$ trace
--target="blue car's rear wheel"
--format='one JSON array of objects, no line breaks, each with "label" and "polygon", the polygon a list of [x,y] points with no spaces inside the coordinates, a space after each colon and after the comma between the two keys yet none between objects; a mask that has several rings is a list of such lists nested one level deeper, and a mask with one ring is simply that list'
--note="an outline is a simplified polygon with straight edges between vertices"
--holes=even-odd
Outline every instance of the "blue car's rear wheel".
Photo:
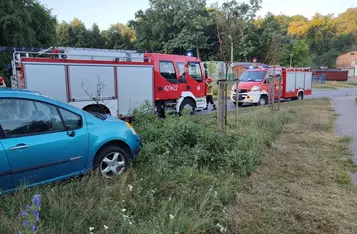
[{"label": "blue car's rear wheel", "polygon": [[110,145],[105,147],[97,153],[95,160],[94,167],[98,169],[102,176],[106,177],[107,178],[112,178],[116,176],[120,175],[126,171],[130,164],[129,157],[127,151],[118,146]]}]

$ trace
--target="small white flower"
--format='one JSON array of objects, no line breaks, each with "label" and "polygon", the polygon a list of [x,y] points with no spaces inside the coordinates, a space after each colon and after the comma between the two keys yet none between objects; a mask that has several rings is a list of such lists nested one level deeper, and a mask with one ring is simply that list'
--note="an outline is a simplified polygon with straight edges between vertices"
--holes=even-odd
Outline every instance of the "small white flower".
[{"label": "small white flower", "polygon": [[220,228],[220,231],[221,233],[226,232],[227,229],[222,226],[221,224],[217,223],[216,226]]},{"label": "small white flower", "polygon": [[133,224],[130,220],[129,223],[131,226]]},{"label": "small white flower", "polygon": [[94,229],[94,227],[89,227],[89,231],[93,231]]},{"label": "small white flower", "polygon": [[107,230],[108,228],[108,226],[104,225],[104,229]]},{"label": "small white flower", "polygon": [[125,209],[120,210],[123,212],[124,212],[127,210]]},{"label": "small white flower", "polygon": [[134,190],[133,189],[133,186],[129,184],[128,186],[130,191]]},{"label": "small white flower", "polygon": [[170,214],[169,216],[173,221],[174,217],[174,216]]},{"label": "small white flower", "polygon": [[169,201],[173,200],[171,199],[173,198],[169,197]]}]

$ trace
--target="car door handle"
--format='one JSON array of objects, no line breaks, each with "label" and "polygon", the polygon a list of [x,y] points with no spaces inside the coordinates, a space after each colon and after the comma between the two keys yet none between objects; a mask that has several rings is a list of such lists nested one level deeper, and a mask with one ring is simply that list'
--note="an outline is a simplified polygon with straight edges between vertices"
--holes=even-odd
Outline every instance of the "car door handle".
[{"label": "car door handle", "polygon": [[10,147],[9,150],[13,151],[14,150],[25,149],[29,147],[29,145],[23,144],[19,144],[13,147]]}]

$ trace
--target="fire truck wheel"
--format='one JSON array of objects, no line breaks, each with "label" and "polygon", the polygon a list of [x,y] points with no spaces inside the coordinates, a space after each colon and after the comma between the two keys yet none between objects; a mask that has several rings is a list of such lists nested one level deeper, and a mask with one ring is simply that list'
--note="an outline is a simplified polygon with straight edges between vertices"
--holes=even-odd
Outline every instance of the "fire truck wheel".
[{"label": "fire truck wheel", "polygon": [[304,95],[303,92],[299,92],[298,96],[298,100],[303,100],[304,99]]},{"label": "fire truck wheel", "polygon": [[118,175],[120,175],[125,172],[130,165],[130,159],[129,155],[127,151],[121,147],[116,145],[107,145],[102,148],[97,154],[94,160],[94,169],[98,169],[102,176],[106,178],[113,178]]},{"label": "fire truck wheel", "polygon": [[190,110],[190,114],[193,115],[195,111],[196,107],[195,108],[195,103],[190,99],[184,99],[181,104],[180,107],[180,115],[182,111],[182,110],[186,109],[186,108]]},{"label": "fire truck wheel", "polygon": [[110,114],[110,112],[108,108],[107,108],[103,105],[89,105],[82,109],[85,111],[89,112],[93,112],[103,114]]}]

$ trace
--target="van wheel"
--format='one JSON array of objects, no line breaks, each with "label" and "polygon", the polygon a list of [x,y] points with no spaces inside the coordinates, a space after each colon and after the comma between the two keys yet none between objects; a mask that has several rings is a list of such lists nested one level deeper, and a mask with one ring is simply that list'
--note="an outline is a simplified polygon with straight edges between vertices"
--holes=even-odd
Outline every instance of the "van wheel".
[{"label": "van wheel", "polygon": [[193,115],[195,112],[196,107],[194,102],[190,99],[184,99],[180,106],[180,115],[184,109],[190,110],[190,114]]},{"label": "van wheel", "polygon": [[255,105],[259,106],[263,106],[267,104],[268,102],[268,100],[266,96],[261,96],[258,103]]},{"label": "van wheel", "polygon": [[130,158],[128,152],[120,147],[119,146],[109,145],[100,150],[97,154],[94,161],[94,169],[98,169],[102,176],[106,178],[113,178],[124,173],[130,165]]},{"label": "van wheel", "polygon": [[[238,103],[239,108],[240,107],[243,106],[243,103],[239,102]],[[238,105],[237,104],[236,102],[233,102],[234,106]]]}]

